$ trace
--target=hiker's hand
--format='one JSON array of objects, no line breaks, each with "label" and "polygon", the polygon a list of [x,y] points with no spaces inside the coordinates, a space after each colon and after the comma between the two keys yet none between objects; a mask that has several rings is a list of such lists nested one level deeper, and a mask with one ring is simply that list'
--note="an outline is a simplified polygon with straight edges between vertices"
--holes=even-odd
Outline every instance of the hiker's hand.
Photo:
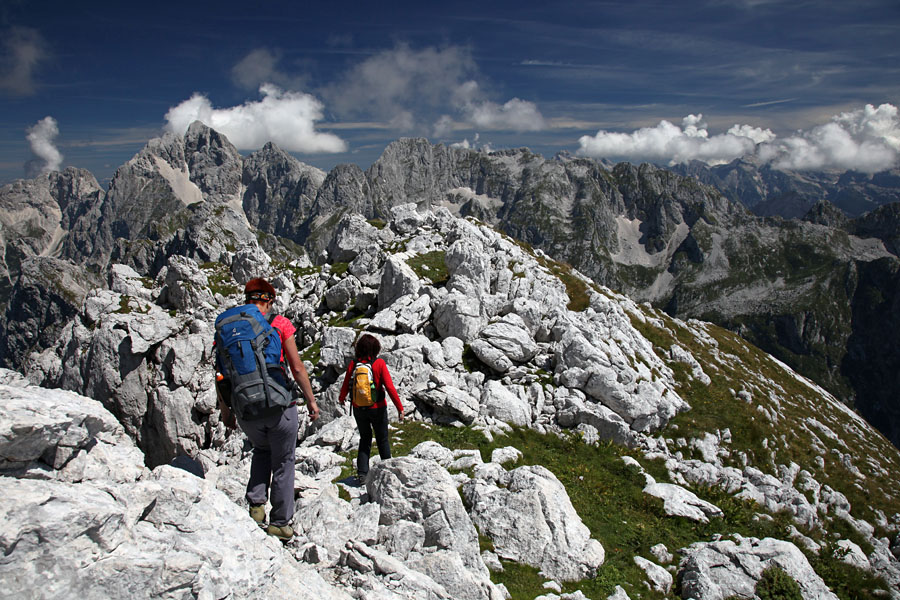
[{"label": "hiker's hand", "polygon": [[398,413],[398,417],[400,422],[404,421],[404,412],[403,410],[399,410]]},{"label": "hiker's hand", "polygon": [[237,424],[235,414],[230,410],[226,409],[221,412],[221,420],[225,425],[227,429],[232,430],[237,428]]},{"label": "hiker's hand", "polygon": [[314,400],[308,403],[308,408],[309,412],[311,421],[317,420],[319,416],[319,409],[317,404]]}]

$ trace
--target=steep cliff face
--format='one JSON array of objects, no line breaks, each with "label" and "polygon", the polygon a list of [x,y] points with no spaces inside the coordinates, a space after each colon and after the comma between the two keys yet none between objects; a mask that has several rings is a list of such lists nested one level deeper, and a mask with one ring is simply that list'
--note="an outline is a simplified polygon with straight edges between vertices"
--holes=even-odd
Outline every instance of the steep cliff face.
[{"label": "steep cliff face", "polygon": [[900,265],[896,260],[883,259],[859,265],[857,279],[852,300],[851,330],[841,365],[841,371],[856,395],[856,405],[861,413],[896,445],[900,446],[900,404],[897,400],[897,392],[900,388],[900,346],[896,343],[900,336]]},{"label": "steep cliff face", "polygon": [[259,230],[284,238],[295,239],[300,237],[302,225],[310,215],[317,193],[322,186],[326,176],[324,172],[301,163],[269,142],[260,150],[246,157],[243,162],[242,175],[243,196],[242,206],[249,222]]},{"label": "steep cliff face", "polygon": [[4,314],[0,319],[0,328],[4,333],[0,338],[0,365],[9,367],[20,366],[26,362],[30,352],[39,351],[55,343],[63,328],[78,312],[89,290],[102,284],[102,279],[81,266],[62,259],[40,256],[28,257],[21,263],[16,285],[12,288]]},{"label": "steep cliff face", "polygon": [[91,173],[85,170],[69,168],[62,172],[53,172],[31,180],[19,180],[0,189],[0,249],[2,253],[0,264],[4,300],[19,274],[22,261],[31,256],[50,256],[70,258],[79,262],[91,254],[93,247],[98,243],[87,226],[89,222],[99,220],[99,213],[105,194]]}]

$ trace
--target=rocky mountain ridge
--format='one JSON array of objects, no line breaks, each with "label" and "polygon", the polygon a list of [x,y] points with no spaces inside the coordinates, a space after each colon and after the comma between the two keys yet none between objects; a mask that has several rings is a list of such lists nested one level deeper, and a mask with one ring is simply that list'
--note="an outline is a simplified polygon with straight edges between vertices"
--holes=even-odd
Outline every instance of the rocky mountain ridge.
[{"label": "rocky mountain ridge", "polygon": [[[524,149],[488,153],[431,144],[421,139],[398,140],[365,172],[355,165],[341,165],[327,174],[301,163],[272,145],[243,158],[223,136],[196,122],[183,137],[170,135],[155,140],[118,171],[106,195],[87,172],[71,170],[2,188],[0,203],[6,213],[2,232],[6,274],[4,298],[41,316],[22,328],[14,317],[5,328],[24,330],[0,344],[0,358],[6,366],[18,366],[36,345],[24,336],[38,329],[49,340],[63,321],[57,315],[71,315],[83,297],[78,285],[60,290],[74,302],[51,305],[25,283],[13,291],[24,260],[47,264],[42,255],[87,266],[86,276],[103,272],[112,261],[128,264],[144,275],[155,276],[174,253],[202,262],[235,261],[252,264],[259,247],[280,260],[294,256],[302,244],[314,263],[322,262],[335,226],[348,211],[383,220],[393,206],[412,201],[424,209],[443,206],[460,216],[472,216],[571,265],[598,282],[684,318],[702,318],[730,328],[807,375],[856,408],[897,444],[900,440],[900,409],[892,392],[899,385],[900,355],[880,340],[896,337],[898,300],[897,211],[889,204],[859,219],[845,220],[823,200],[803,222],[757,218],[710,186],[649,165],[610,165],[566,155],[549,161]],[[48,276],[68,267],[57,265],[29,268],[40,276],[38,288],[57,285]],[[30,203],[32,214],[16,212]]]},{"label": "rocky mountain ridge", "polygon": [[672,171],[694,177],[707,184],[715,187],[732,200],[739,202],[759,216],[779,216],[785,218],[803,218],[812,207],[824,200],[837,207],[845,214],[851,217],[858,217],[881,206],[900,202],[900,172],[896,169],[873,174],[854,172],[796,172],[780,170],[748,159],[737,159],[728,164],[713,166],[697,161],[673,167]]},{"label": "rocky mountain ridge", "polygon": [[[900,598],[900,503],[895,486],[900,452],[831,395],[724,330],[703,322],[678,320],[599,285],[563,264],[473,219],[459,219],[446,208],[423,210],[410,203],[391,207],[384,222],[349,212],[338,219],[316,265],[301,252],[284,261],[248,239],[220,238],[222,263],[173,254],[155,275],[114,262],[103,285],[91,287],[52,344],[29,355],[26,380],[4,373],[0,492],[6,497],[3,572],[13,594],[40,588],[48,568],[54,576],[42,597],[61,597],[76,589],[85,597],[151,597],[484,598],[641,598],[719,598],[754,592],[768,567],[778,566],[810,597],[841,597],[849,584]],[[298,464],[297,539],[284,549],[262,534],[241,506],[249,459],[240,433],[228,433],[215,407],[210,366],[212,321],[219,311],[240,301],[240,283],[263,273],[279,290],[278,310],[294,321],[323,415],[318,423],[302,418]],[[426,440],[375,466],[364,490],[349,486],[341,475],[355,442],[355,427],[336,400],[351,342],[363,330],[376,333],[414,424],[393,430],[400,440],[421,430]],[[627,487],[648,507],[642,517],[604,529],[619,513],[593,514],[578,488],[598,476],[586,462],[606,453],[619,481],[603,494],[591,487],[587,497],[614,496]],[[553,457],[579,456],[569,469],[531,461],[539,446],[566,443]],[[515,590],[520,564],[531,568],[540,582],[529,593]],[[204,480],[167,465],[185,455],[202,465]],[[453,446],[461,431],[478,438],[475,448]],[[210,240],[202,231],[180,239]],[[653,519],[660,527],[639,527],[642,519]]]}]

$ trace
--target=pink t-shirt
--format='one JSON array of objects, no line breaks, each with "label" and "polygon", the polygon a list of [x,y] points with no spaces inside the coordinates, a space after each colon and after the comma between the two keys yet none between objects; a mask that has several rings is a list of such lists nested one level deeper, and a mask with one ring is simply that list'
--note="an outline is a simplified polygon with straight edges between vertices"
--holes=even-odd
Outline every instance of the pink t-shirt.
[{"label": "pink t-shirt", "polygon": [[276,315],[271,324],[279,333],[282,344],[282,362],[284,359],[284,342],[294,336],[296,329],[289,319],[281,315]]}]

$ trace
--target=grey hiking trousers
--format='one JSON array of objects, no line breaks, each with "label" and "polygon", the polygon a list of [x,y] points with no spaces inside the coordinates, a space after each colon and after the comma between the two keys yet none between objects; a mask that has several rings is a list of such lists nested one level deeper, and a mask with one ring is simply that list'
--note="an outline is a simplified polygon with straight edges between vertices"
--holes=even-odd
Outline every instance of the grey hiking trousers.
[{"label": "grey hiking trousers", "polygon": [[[294,513],[294,476],[295,454],[298,431],[298,411],[296,406],[291,406],[281,413],[256,420],[240,420],[240,426],[251,442],[253,447],[250,475],[245,496],[249,503],[258,505],[266,503],[267,499],[271,500],[272,508],[269,518],[269,525],[282,526],[286,525],[292,520]],[[271,496],[268,492],[271,484]]]}]

